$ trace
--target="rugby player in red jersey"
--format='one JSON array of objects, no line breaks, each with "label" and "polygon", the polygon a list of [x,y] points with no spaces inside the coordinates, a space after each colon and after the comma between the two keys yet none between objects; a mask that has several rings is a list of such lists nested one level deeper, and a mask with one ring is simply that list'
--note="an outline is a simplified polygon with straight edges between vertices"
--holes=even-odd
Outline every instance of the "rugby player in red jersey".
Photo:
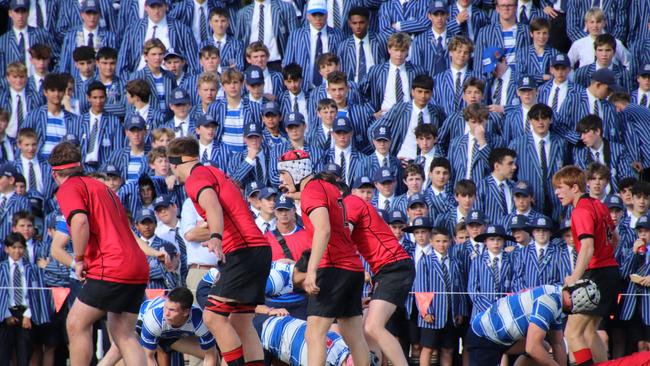
[{"label": "rugby player in red jersey", "polygon": [[229,366],[264,365],[264,355],[260,341],[252,324],[255,307],[264,303],[264,291],[271,264],[271,250],[267,241],[255,223],[237,185],[221,170],[213,166],[204,166],[199,163],[199,144],[193,137],[172,139],[167,150],[172,172],[185,187],[186,193],[191,199],[199,215],[207,222],[209,234],[200,239],[219,260],[220,279],[212,287],[204,310],[204,321],[216,339],[224,359]]},{"label": "rugby player in red jersey", "polygon": [[607,361],[606,347],[596,332],[602,319],[610,314],[617,297],[620,282],[618,264],[614,257],[614,251],[618,241],[615,225],[611,218],[608,208],[598,200],[590,197],[586,193],[586,177],[583,171],[575,166],[567,166],[558,171],[553,177],[553,184],[555,188],[555,193],[564,207],[571,205],[574,207],[571,216],[571,228],[574,242],[578,255],[573,273],[565,278],[565,285],[572,285],[580,279],[588,279],[596,283],[601,295],[599,305],[592,311],[569,315],[566,327],[565,334],[569,347],[575,358],[577,365],[591,365],[595,362]]},{"label": "rugby player in red jersey", "polygon": [[364,280],[364,270],[356,248],[352,242],[346,222],[346,210],[334,176],[328,173],[312,174],[311,163],[308,153],[301,150],[293,150],[283,154],[278,163],[281,190],[291,193],[300,192],[300,204],[305,229],[312,239],[312,250],[303,287],[308,294],[306,339],[308,350],[308,366],[320,366],[325,364],[326,356],[326,333],[336,318],[344,339],[349,348],[356,366],[370,366],[369,350],[364,338],[363,329],[361,297]]},{"label": "rugby player in red jersey", "polygon": [[359,252],[370,266],[374,276],[372,280],[372,293],[364,325],[364,330],[368,337],[378,345],[381,351],[375,354],[384,354],[394,366],[409,366],[399,341],[386,328],[386,324],[398,306],[404,306],[415,277],[414,263],[408,254],[399,243],[396,238],[375,207],[357,195],[346,195],[343,200],[346,210],[348,222],[351,226],[351,237]]},{"label": "rugby player in red jersey", "polygon": [[147,259],[135,240],[124,208],[113,191],[98,180],[84,176],[79,148],[69,142],[62,142],[54,148],[48,160],[53,172],[53,177],[59,187],[56,197],[68,225],[73,245],[74,257],[72,265],[80,281],[85,281],[67,317],[67,326],[71,364],[75,366],[88,366],[92,357],[92,324],[108,314],[108,327],[115,342],[121,351],[126,365],[135,366],[147,364],[135,332],[137,316],[148,283],[149,269]]}]

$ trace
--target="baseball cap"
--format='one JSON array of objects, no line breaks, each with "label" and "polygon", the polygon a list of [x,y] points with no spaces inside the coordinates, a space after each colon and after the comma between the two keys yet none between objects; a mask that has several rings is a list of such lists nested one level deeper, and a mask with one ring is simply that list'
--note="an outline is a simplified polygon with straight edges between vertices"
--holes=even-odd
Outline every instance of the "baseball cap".
[{"label": "baseball cap", "polygon": [[624,90],[621,86],[617,84],[616,77],[615,73],[611,70],[607,68],[601,68],[594,72],[591,79],[592,82],[597,82],[605,84],[614,92]]},{"label": "baseball cap", "polygon": [[261,131],[256,122],[248,122],[244,127],[244,135],[245,137],[256,136],[262,136]]},{"label": "baseball cap", "polygon": [[81,2],[80,8],[80,12],[84,13],[87,12],[91,12],[100,13],[100,10],[99,5],[97,0],[86,0]]},{"label": "baseball cap", "polygon": [[516,183],[514,188],[513,191],[513,195],[522,195],[527,197],[531,197],[532,196],[532,192],[531,185],[526,181],[521,180]]},{"label": "baseball cap", "polygon": [[276,211],[277,210],[283,209],[287,210],[295,208],[294,200],[292,198],[288,197],[285,195],[281,195],[277,198],[275,206]]},{"label": "baseball cap", "polygon": [[509,223],[509,228],[511,231],[514,230],[526,230],[528,227],[528,217],[524,215],[517,215],[512,217]]},{"label": "baseball cap", "polygon": [[442,1],[433,1],[429,3],[428,9],[428,13],[433,14],[440,12],[448,13],[448,10],[445,3]]},{"label": "baseball cap", "polygon": [[407,223],[408,220],[403,212],[399,210],[392,210],[387,216],[387,221],[389,224],[400,223]]},{"label": "baseball cap", "polygon": [[260,192],[259,198],[261,199],[265,199],[278,194],[278,192],[275,188],[269,187],[265,187],[261,189]]},{"label": "baseball cap", "polygon": [[497,65],[504,56],[504,52],[501,48],[492,46],[485,49],[483,53],[482,63],[483,67],[485,73],[490,73],[494,71]]},{"label": "baseball cap", "polygon": [[475,241],[480,242],[484,242],[487,238],[494,237],[499,237],[507,241],[511,241],[513,242],[517,240],[514,237],[507,235],[504,227],[500,225],[488,225],[484,233],[480,234],[475,237]]},{"label": "baseball cap", "polygon": [[538,229],[553,230],[553,223],[551,219],[544,215],[542,215],[538,217],[531,220],[528,225],[529,229]]},{"label": "baseball cap", "polygon": [[644,64],[639,70],[639,75],[650,75],[650,64]]},{"label": "baseball cap", "polygon": [[109,164],[105,166],[104,173],[107,175],[109,175],[121,177],[121,173],[119,169],[114,165],[113,164]]},{"label": "baseball cap", "polygon": [[66,133],[68,134],[64,135],[61,141],[62,142],[69,142],[73,144],[78,147],[80,144],[80,142],[76,135],[75,135],[71,133]]},{"label": "baseball cap", "polygon": [[190,104],[190,97],[188,93],[182,88],[176,88],[176,89],[172,91],[172,94],[169,100],[169,103],[175,105],[186,104]]},{"label": "baseball cap", "polygon": [[304,118],[304,116],[299,112],[290,112],[284,120],[284,123],[285,127],[304,124],[305,123]]},{"label": "baseball cap", "polygon": [[163,5],[167,3],[163,0],[146,0],[145,3],[146,6],[161,5]]},{"label": "baseball cap", "polygon": [[338,117],[335,121],[332,130],[335,132],[351,132],[352,130],[352,125],[350,120],[346,117]]},{"label": "baseball cap", "polygon": [[155,210],[161,207],[167,207],[171,205],[173,203],[170,195],[163,195],[157,196],[153,203],[154,210]]},{"label": "baseball cap", "polygon": [[258,182],[253,180],[246,185],[245,190],[245,195],[247,198],[251,196],[253,194],[260,191],[261,190],[261,186]]},{"label": "baseball cap", "polygon": [[165,54],[164,56],[164,60],[167,60],[168,57],[172,57],[173,56],[183,59],[186,59],[180,54],[181,53],[177,51],[176,52],[174,48],[169,48]]},{"label": "baseball cap", "polygon": [[23,9],[28,10],[30,6],[29,0],[12,0],[10,3],[10,9],[13,10]]},{"label": "baseball cap", "polygon": [[425,198],[422,194],[418,193],[415,193],[409,197],[407,203],[407,207],[409,207],[409,209],[412,205],[420,203],[426,205],[427,205]]},{"label": "baseball cap", "polygon": [[425,216],[419,216],[415,218],[411,224],[403,229],[404,232],[411,233],[418,229],[424,228],[425,229],[429,229],[429,230],[433,228],[433,225],[429,217]]},{"label": "baseball cap", "polygon": [[569,67],[571,66],[570,61],[567,55],[561,53],[557,53],[551,60],[550,64],[552,67],[559,66]]},{"label": "baseball cap", "polygon": [[474,210],[470,210],[466,218],[465,219],[466,224],[478,224],[483,225],[486,223],[484,214],[483,212],[479,210],[473,209]]},{"label": "baseball cap", "polygon": [[145,130],[146,128],[146,123],[144,119],[138,114],[133,114],[129,119],[124,125],[125,130],[137,129],[141,130]]},{"label": "baseball cap", "polygon": [[337,176],[338,177],[340,177],[342,173],[341,167],[337,164],[333,163],[329,163],[327,164],[326,164],[323,170],[323,172],[325,172],[333,174]]},{"label": "baseball cap", "polygon": [[390,169],[389,169],[385,167],[380,169],[375,172],[373,181],[376,183],[382,183],[395,181],[395,177],[392,173]]},{"label": "baseball cap", "polygon": [[153,211],[149,209],[143,209],[139,211],[137,217],[136,215],[135,222],[137,223],[141,223],[146,220],[148,219],[154,222],[154,223],[157,221],[155,215],[154,211]]},{"label": "baseball cap", "polygon": [[354,189],[358,189],[367,186],[373,187],[371,179],[367,176],[359,176],[361,177],[357,177],[353,180],[352,187]]},{"label": "baseball cap", "polygon": [[247,84],[252,85],[256,85],[263,84],[264,82],[263,71],[260,67],[254,65],[250,65],[245,71],[245,80]]},{"label": "baseball cap", "polygon": [[618,196],[614,194],[609,194],[611,195],[606,196],[604,202],[606,206],[610,209],[615,208],[617,208],[621,210],[625,210],[625,207],[621,198]]},{"label": "baseball cap", "polygon": [[554,233],[554,236],[559,237],[560,237],[566,232],[571,229],[571,222],[570,218],[563,220],[560,224],[560,226],[558,230]]},{"label": "baseball cap", "polygon": [[206,126],[210,124],[213,124],[218,125],[217,121],[216,121],[212,115],[208,114],[203,114],[198,117],[196,124],[197,127],[202,126]]},{"label": "baseball cap", "polygon": [[313,14],[318,13],[327,14],[327,4],[325,0],[309,0],[308,3],[307,7],[307,11],[309,14]]},{"label": "baseball cap", "polygon": [[641,228],[650,230],[650,216],[647,214],[645,214],[638,219],[637,222],[635,229],[637,229],[637,230]]},{"label": "baseball cap", "polygon": [[374,130],[373,137],[374,140],[391,140],[391,134],[389,128],[385,126],[380,126]]},{"label": "baseball cap", "polygon": [[262,115],[267,115],[265,114],[271,113],[275,115],[280,115],[280,107],[277,102],[273,101],[269,101],[264,104],[262,111]]},{"label": "baseball cap", "polygon": [[19,173],[18,172],[12,163],[5,163],[1,165],[0,166],[0,176],[7,177],[11,177],[15,178],[17,177]]},{"label": "baseball cap", "polygon": [[536,89],[537,85],[535,81],[529,76],[523,76],[520,80],[518,86],[518,90],[527,90]]}]

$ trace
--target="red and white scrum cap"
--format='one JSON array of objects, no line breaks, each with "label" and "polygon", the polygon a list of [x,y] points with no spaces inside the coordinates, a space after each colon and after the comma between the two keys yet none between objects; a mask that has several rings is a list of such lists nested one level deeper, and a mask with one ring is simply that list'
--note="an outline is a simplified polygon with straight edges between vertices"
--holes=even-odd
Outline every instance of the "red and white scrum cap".
[{"label": "red and white scrum cap", "polygon": [[311,160],[309,154],[302,150],[291,150],[282,155],[278,164],[278,171],[285,171],[291,175],[295,184],[299,184],[304,178],[312,174],[312,169]]}]

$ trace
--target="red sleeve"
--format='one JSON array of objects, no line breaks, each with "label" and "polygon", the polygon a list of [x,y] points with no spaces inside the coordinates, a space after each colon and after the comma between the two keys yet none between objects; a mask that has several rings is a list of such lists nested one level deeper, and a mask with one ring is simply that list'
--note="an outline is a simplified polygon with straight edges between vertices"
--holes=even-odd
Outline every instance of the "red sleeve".
[{"label": "red sleeve", "polygon": [[571,228],[574,233],[575,237],[581,240],[585,238],[594,238],[595,232],[595,218],[592,211],[583,208],[578,207],[572,212],[571,219]]},{"label": "red sleeve", "polygon": [[348,196],[344,201],[346,215],[347,221],[356,227],[360,224],[363,218],[365,205],[362,204],[361,199],[355,196]]},{"label": "red sleeve", "polygon": [[185,185],[185,189],[187,194],[193,201],[198,203],[199,196],[201,192],[205,189],[210,188],[214,189],[214,185],[209,180],[204,177],[200,177],[196,176],[197,177],[192,177],[186,181]]},{"label": "red sleeve", "polygon": [[89,211],[87,197],[86,198],[87,192],[85,189],[81,189],[80,185],[68,180],[69,184],[66,184],[59,189],[56,195],[62,213],[69,225],[73,216],[78,213],[83,213],[87,215]]},{"label": "red sleeve", "polygon": [[301,194],[301,200],[300,202],[302,211],[308,215],[315,209],[321,207],[327,207],[328,205],[327,193],[323,186],[320,182],[314,182],[308,185],[306,190]]}]

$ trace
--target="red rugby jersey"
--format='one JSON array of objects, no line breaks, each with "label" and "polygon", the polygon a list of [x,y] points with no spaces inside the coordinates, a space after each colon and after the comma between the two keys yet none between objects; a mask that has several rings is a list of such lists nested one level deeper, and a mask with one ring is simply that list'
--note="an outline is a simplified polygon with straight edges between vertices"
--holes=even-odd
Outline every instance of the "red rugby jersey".
[{"label": "red rugby jersey", "polygon": [[594,252],[587,269],[593,269],[606,267],[619,266],[614,256],[614,246],[611,238],[615,231],[615,225],[611,218],[608,208],[598,200],[592,198],[587,196],[583,196],[579,200],[571,215],[571,228],[575,247],[579,253],[581,246],[580,239],[592,237],[594,240]]}]

